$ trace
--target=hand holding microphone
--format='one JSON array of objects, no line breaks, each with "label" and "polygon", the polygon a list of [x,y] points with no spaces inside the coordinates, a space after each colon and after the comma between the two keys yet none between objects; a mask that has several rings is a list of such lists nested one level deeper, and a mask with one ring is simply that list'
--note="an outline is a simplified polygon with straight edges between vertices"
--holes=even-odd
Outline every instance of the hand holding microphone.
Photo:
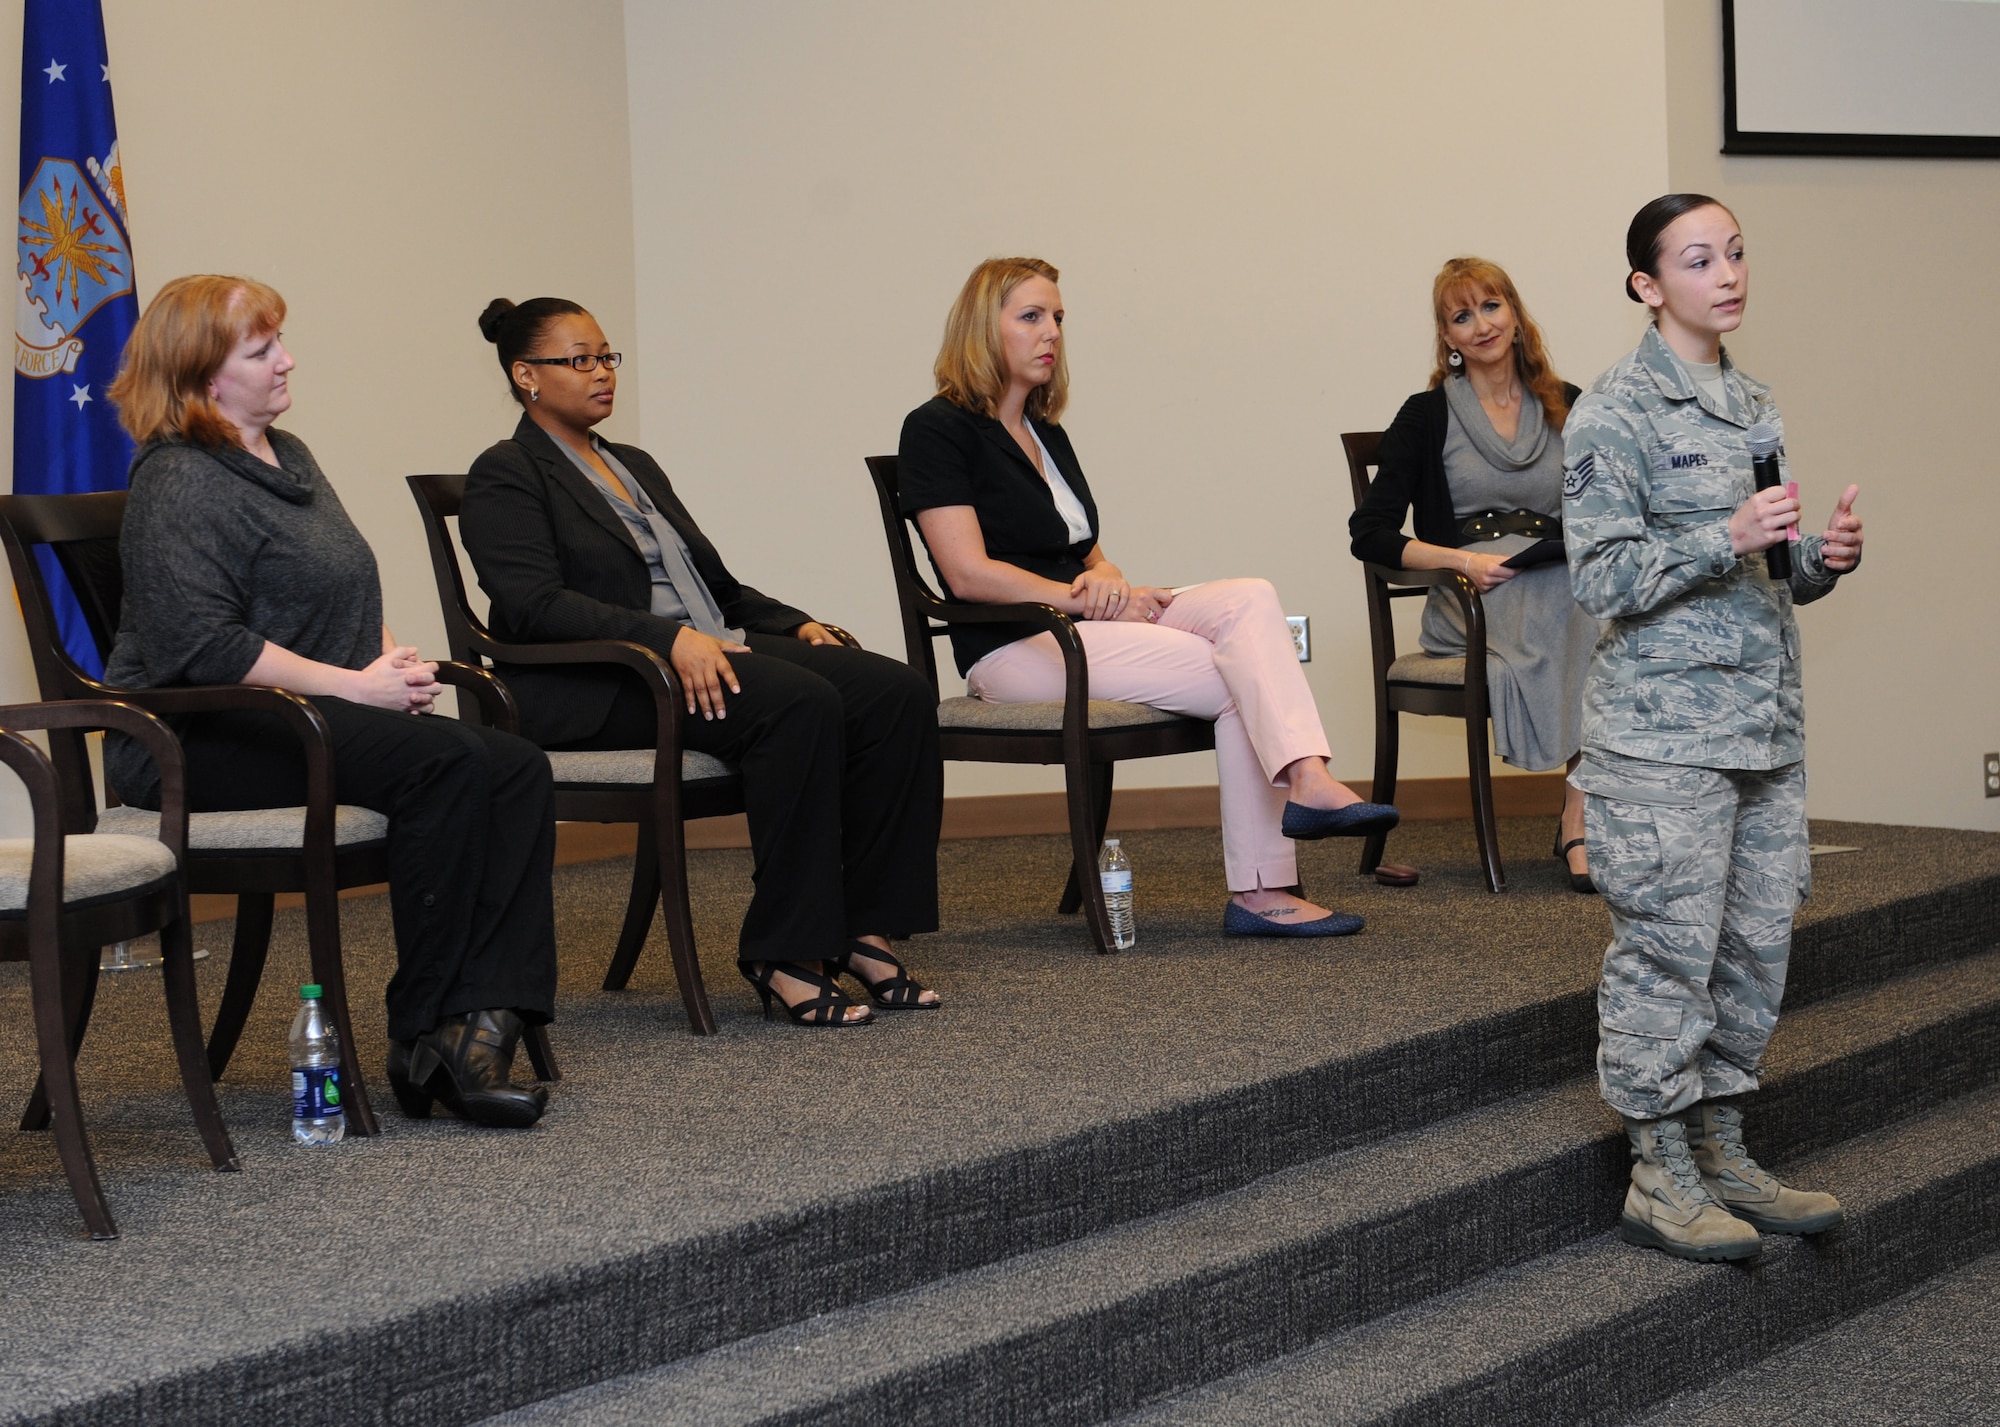
[{"label": "hand holding microphone", "polygon": [[1789,580],[1792,570],[1788,541],[1797,539],[1798,502],[1795,489],[1785,487],[1777,456],[1782,442],[1776,428],[1761,421],[1746,431],[1745,443],[1751,455],[1757,494],[1733,515],[1730,522],[1732,552],[1739,556],[1763,549],[1769,575],[1774,580]]}]

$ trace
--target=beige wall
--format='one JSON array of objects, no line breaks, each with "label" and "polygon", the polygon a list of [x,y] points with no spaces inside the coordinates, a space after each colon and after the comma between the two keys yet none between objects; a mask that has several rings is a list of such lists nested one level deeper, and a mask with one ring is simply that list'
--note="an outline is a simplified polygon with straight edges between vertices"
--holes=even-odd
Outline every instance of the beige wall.
[{"label": "beige wall", "polygon": [[[1107,510],[1106,545],[1138,577],[1165,581],[1264,572],[1315,626],[1313,680],[1343,772],[1369,767],[1364,627],[1345,537],[1338,431],[1379,426],[1425,377],[1427,279],[1442,256],[1478,251],[1512,268],[1568,376],[1584,382],[1631,344],[1638,314],[1618,297],[1618,236],[1635,205],[1668,185],[1714,190],[1737,207],[1757,253],[1757,304],[1735,353],[1779,390],[1814,509],[1859,479],[1872,541],[1864,580],[1805,616],[1816,814],[2000,827],[1976,783],[1978,753],[1997,745],[1995,673],[1974,622],[2000,592],[1983,548],[1996,511],[1979,427],[2000,176],[1992,163],[1720,158],[1717,17],[1711,0],[1497,7],[1461,0],[1390,6],[1101,1],[1045,14],[876,0],[718,6],[465,0],[291,8],[226,0],[105,0],[142,292],[194,269],[252,271],[288,294],[299,406],[288,424],[313,444],[379,555],[393,624],[433,647],[440,631],[404,472],[458,466],[511,424],[498,372],[471,319],[488,296],[562,292],[589,304],[632,357],[614,430],[653,448],[745,576],[855,628],[873,648],[900,649],[862,454],[893,448],[901,414],[922,399],[943,310],[970,263],[998,251],[1037,251],[1065,267],[1076,390],[1069,425]],[[1463,768],[1453,724],[1414,724],[1405,772],[1448,776]],[[952,770],[958,793],[1053,786],[1048,775],[969,765]],[[0,698],[32,694],[16,621],[0,619]],[[1205,758],[1122,772],[1131,784],[1209,781]],[[16,114],[12,62],[0,66],[0,113]],[[21,825],[12,786],[0,788],[0,828]],[[19,0],[0,0],[0,34],[19,34]]]},{"label": "beige wall", "polygon": [[[293,413],[282,423],[309,443],[378,556],[389,620],[400,638],[437,650],[443,634],[417,514],[402,477],[414,471],[459,469],[514,425],[501,371],[474,322],[488,298],[563,291],[593,307],[613,329],[632,330],[632,231],[621,8],[617,0],[424,0],[355,0],[337,5],[278,5],[259,0],[104,0],[106,28],[142,300],[168,278],[191,271],[247,272],[275,285],[289,301],[286,341],[298,362]],[[17,619],[0,620],[0,697],[33,697]],[[16,66],[7,57],[0,153],[16,151]],[[21,4],[0,4],[0,37],[21,34]],[[631,394],[615,429],[635,431],[638,393]],[[11,379],[0,412],[0,430],[11,430]]]},{"label": "beige wall", "polygon": [[[1337,433],[1382,426],[1428,375],[1428,284],[1442,258],[1472,250],[1509,266],[1570,375],[1585,381],[1632,344],[1615,233],[1666,178],[1659,6],[1556,0],[1529,7],[1456,0],[1390,5],[1118,0],[1021,8],[888,0],[690,5],[629,0],[626,10],[640,342],[624,388],[644,395],[643,437],[743,577],[854,629],[871,648],[901,652],[878,518],[861,457],[894,449],[902,415],[930,395],[928,374],[946,307],[972,264],[994,253],[1035,252],[1063,268],[1074,392],[1068,426],[1100,500],[1106,549],[1134,577],[1166,585],[1247,572],[1267,575],[1316,634],[1311,676],[1341,771],[1365,777],[1373,759],[1364,612],[1344,529],[1350,503]],[[1435,720],[1405,739],[1408,774],[1463,774],[1460,724]],[[953,764],[955,793],[1058,787],[1054,772]],[[1210,757],[1125,766],[1121,784],[1213,782]]]},{"label": "beige wall", "polygon": [[1667,7],[1670,173],[1676,189],[1711,193],[1729,204],[1743,226],[1755,280],[1750,315],[1729,350],[1746,369],[1772,385],[1786,415],[1789,448],[1811,519],[1821,523],[1845,483],[1859,483],[1868,539],[1863,569],[1837,596],[1800,613],[1805,645],[1812,812],[1823,816],[2000,830],[2000,802],[1982,796],[1980,755],[2000,747],[2000,672],[1990,622],[2000,607],[2000,570],[1990,555],[2000,515],[1991,435],[1993,314],[2000,309],[2000,162],[1721,156],[1720,15],[1712,0],[1669,0]]}]

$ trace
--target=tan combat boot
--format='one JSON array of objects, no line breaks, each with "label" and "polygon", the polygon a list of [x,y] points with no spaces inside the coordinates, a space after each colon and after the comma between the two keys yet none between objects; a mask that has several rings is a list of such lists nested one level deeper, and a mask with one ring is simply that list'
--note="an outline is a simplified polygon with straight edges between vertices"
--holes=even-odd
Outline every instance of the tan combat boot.
[{"label": "tan combat boot", "polygon": [[1718,1204],[1705,1189],[1688,1144],[1686,1123],[1678,1116],[1652,1120],[1625,1119],[1634,1161],[1629,1189],[1618,1227],[1626,1242],[1657,1248],[1675,1256],[1698,1261],[1733,1260],[1755,1256],[1762,1248],[1756,1229]]},{"label": "tan combat boot", "polygon": [[1753,1161],[1743,1145],[1741,1110],[1733,1105],[1704,1101],[1689,1117],[1689,1131],[1695,1162],[1707,1193],[1734,1215],[1767,1233],[1806,1235],[1824,1232],[1841,1224],[1843,1209],[1831,1194],[1789,1188]]}]

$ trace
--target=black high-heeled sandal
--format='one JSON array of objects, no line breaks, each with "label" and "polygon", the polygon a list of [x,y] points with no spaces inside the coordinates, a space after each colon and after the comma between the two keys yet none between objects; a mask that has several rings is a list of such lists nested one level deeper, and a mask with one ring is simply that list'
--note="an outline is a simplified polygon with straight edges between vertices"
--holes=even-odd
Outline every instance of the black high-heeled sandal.
[{"label": "black high-heeled sandal", "polygon": [[[770,1020],[774,999],[794,1023],[807,1026],[841,1027],[867,1025],[873,1020],[872,1011],[858,1019],[846,1018],[844,1011],[855,1004],[839,988],[831,976],[813,970],[807,963],[739,963],[739,971],[759,993],[765,1020]],[[774,980],[779,973],[814,988],[821,994],[796,1004],[788,1002],[775,989]]]},{"label": "black high-heeled sandal", "polygon": [[1599,891],[1588,871],[1578,873],[1568,868],[1567,855],[1569,850],[1586,845],[1586,838],[1576,838],[1564,843],[1558,830],[1553,856],[1563,863],[1572,891],[1580,894],[1593,895]]},{"label": "black high-heeled sandal", "polygon": [[[940,1008],[941,1001],[926,1002],[919,999],[926,989],[909,977],[905,968],[893,955],[858,940],[851,940],[847,951],[830,963],[838,972],[852,977],[867,990],[875,1006],[888,1010],[931,1010]],[[896,968],[892,975],[871,981],[852,962],[857,955]]]}]

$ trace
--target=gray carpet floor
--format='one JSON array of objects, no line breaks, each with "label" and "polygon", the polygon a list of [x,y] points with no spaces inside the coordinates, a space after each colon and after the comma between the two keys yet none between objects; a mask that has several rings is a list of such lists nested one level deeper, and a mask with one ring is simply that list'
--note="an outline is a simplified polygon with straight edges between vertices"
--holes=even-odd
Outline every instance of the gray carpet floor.
[{"label": "gray carpet floor", "polygon": [[1697,1394],[1677,1398],[1644,1419],[1645,1427],[1986,1427],[2000,1420],[2000,1255],[1990,1255],[1774,1356]]},{"label": "gray carpet floor", "polygon": [[[722,1033],[689,1037],[658,935],[624,994],[597,989],[623,907],[626,866],[594,863],[558,871],[562,975],[556,1040],[566,1074],[540,1127],[520,1135],[402,1119],[378,1082],[384,1136],[327,1150],[297,1149],[288,1141],[285,1036],[306,962],[301,916],[281,913],[263,990],[221,1093],[245,1172],[209,1173],[178,1090],[155,978],[108,978],[79,1068],[99,1165],[125,1238],[111,1245],[85,1242],[48,1138],[0,1129],[0,1285],[10,1321],[0,1340],[0,1422],[235,1354],[764,1218],[934,1168],[1060,1139],[1084,1126],[1134,1116],[1592,984],[1607,931],[1601,906],[1569,892],[1548,850],[1549,820],[1502,824],[1512,891],[1486,895],[1464,824],[1413,824],[1391,842],[1391,855],[1425,869],[1421,887],[1389,890],[1355,878],[1353,842],[1304,848],[1307,891],[1370,920],[1364,935],[1333,941],[1240,940],[1218,934],[1224,893],[1217,834],[1205,830],[1131,834],[1141,942],[1124,956],[1093,956],[1079,921],[1053,915],[1067,853],[1056,837],[948,843],[941,851],[947,929],[909,944],[905,957],[947,1007],[841,1032],[764,1023],[733,965],[733,933],[749,894],[747,852],[703,852],[692,857],[698,935]],[[2000,870],[2000,837],[1821,823],[1814,837],[1863,849],[1822,859],[1804,922]],[[379,1066],[384,1034],[377,996],[394,958],[385,902],[371,898],[344,904],[349,973],[367,1063]],[[0,970],[0,1106],[19,1106],[34,1076],[23,966]],[[219,997],[229,926],[199,928],[206,1005]],[[839,1263],[837,1224],[825,1252]]]}]

